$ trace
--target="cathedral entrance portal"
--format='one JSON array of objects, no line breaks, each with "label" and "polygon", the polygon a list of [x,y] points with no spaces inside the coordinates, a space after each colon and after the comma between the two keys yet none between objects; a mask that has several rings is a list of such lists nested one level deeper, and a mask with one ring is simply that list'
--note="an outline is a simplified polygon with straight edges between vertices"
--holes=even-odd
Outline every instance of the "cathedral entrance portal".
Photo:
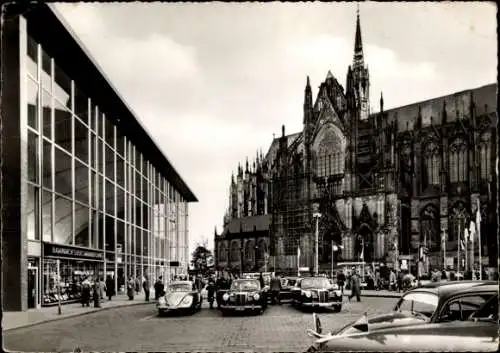
[{"label": "cathedral entrance portal", "polygon": [[368,224],[364,223],[358,228],[355,247],[355,251],[359,261],[363,261],[369,263],[373,261],[374,238],[374,234],[372,228]]}]

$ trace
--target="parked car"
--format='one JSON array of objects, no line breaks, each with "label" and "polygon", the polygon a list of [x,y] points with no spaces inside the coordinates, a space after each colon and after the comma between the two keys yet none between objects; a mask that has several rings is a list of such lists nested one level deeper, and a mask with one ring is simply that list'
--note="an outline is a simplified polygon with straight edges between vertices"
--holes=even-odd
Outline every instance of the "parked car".
[{"label": "parked car", "polygon": [[358,320],[332,332],[322,334],[320,318],[314,313],[315,329],[307,332],[316,339],[308,352],[325,351],[495,351],[499,348],[498,331],[498,284],[493,281],[464,281],[456,282],[433,283],[407,292],[399,299],[392,312],[368,317],[366,314]]},{"label": "parked car", "polygon": [[255,279],[237,279],[232,282],[230,289],[222,295],[221,302],[219,303],[219,307],[222,313],[225,314],[231,311],[252,311],[258,313],[262,313],[267,307],[267,294],[261,287],[259,280]]},{"label": "parked car", "polygon": [[297,281],[298,281],[299,277],[285,277],[281,279],[281,286],[282,288],[280,292],[280,300],[283,301],[287,301],[292,299],[292,290],[295,286]]},{"label": "parked car", "polygon": [[292,305],[299,308],[308,307],[314,308],[315,307],[334,308],[335,312],[340,312],[342,307],[342,294],[337,284],[333,284],[327,277],[306,277],[298,280],[292,291]]},{"label": "parked car", "polygon": [[187,312],[193,313],[201,309],[203,299],[199,290],[197,289],[192,281],[175,281],[170,283],[167,287],[164,295],[159,298],[157,303],[158,315],[161,316],[168,312],[174,311]]}]

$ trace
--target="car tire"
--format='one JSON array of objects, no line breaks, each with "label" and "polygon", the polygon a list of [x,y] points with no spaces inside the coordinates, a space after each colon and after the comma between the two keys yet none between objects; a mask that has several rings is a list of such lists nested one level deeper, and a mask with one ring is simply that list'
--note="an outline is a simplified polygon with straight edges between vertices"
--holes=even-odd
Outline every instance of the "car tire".
[{"label": "car tire", "polygon": [[339,311],[340,313],[342,309],[342,305],[336,305],[338,306],[334,306],[334,312],[338,313]]}]

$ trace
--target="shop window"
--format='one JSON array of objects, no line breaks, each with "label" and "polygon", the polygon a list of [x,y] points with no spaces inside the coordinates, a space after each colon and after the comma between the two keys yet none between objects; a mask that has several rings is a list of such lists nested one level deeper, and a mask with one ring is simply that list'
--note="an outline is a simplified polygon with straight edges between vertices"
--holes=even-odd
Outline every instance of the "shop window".
[{"label": "shop window", "polygon": [[27,70],[29,75],[36,81],[38,76],[38,44],[34,41],[32,37],[28,36],[27,45]]},{"label": "shop window", "polygon": [[98,138],[100,139],[97,139],[97,148],[96,152],[98,156],[98,160],[97,167],[98,172],[102,174],[104,173],[105,163],[109,163],[109,162],[106,155],[105,157],[105,145],[102,139]]},{"label": "shop window", "polygon": [[80,89],[76,86],[75,89],[75,106],[73,107],[73,111],[77,117],[78,116],[87,126],[89,123],[89,99],[87,95]]},{"label": "shop window", "polygon": [[72,201],[64,197],[59,196],[55,194],[55,209],[54,230],[54,234],[53,239],[54,243],[66,245],[73,245],[73,239],[72,222],[73,218]]},{"label": "shop window", "polygon": [[75,156],[88,165],[89,152],[89,148],[88,143],[89,139],[88,134],[88,129],[82,122],[82,121],[75,117],[74,122],[74,134]]},{"label": "shop window", "polygon": [[27,172],[29,181],[37,184],[39,183],[38,176],[38,149],[39,151],[38,144],[38,138],[37,134],[31,131],[28,131],[28,142],[27,147],[28,151],[27,156],[28,164],[28,168]]},{"label": "shop window", "polygon": [[105,164],[106,162],[105,169],[105,173],[106,177],[113,181],[114,181],[115,177],[114,175],[115,171],[115,155],[113,151],[110,147],[106,145],[105,148]]},{"label": "shop window", "polygon": [[47,138],[52,139],[52,116],[51,112],[52,108],[52,98],[50,94],[50,93],[45,90],[42,90],[42,115],[43,133]]},{"label": "shop window", "polygon": [[135,188],[134,193],[136,197],[140,198],[141,196],[141,182],[142,178],[140,174],[137,171],[133,173],[134,175],[134,180]]},{"label": "shop window", "polygon": [[104,180],[103,176],[96,174],[97,178],[97,183],[98,187],[96,196],[97,198],[97,207],[100,211],[104,211],[105,190],[104,185]]},{"label": "shop window", "polygon": [[149,197],[148,191],[149,193],[148,186],[148,181],[145,176],[144,178],[143,176],[142,181],[142,198],[141,198],[144,202],[148,203],[149,201]]},{"label": "shop window", "polygon": [[89,235],[90,237],[89,216],[89,207],[85,206],[75,202],[75,246],[90,247],[90,242]]},{"label": "shop window", "polygon": [[72,167],[72,160],[71,156],[62,150],[56,147],[55,150],[55,191],[63,195],[70,197],[72,196],[72,179],[71,175]]},{"label": "shop window", "polygon": [[28,198],[27,203],[27,235],[28,239],[33,240],[40,240],[40,235],[38,229],[39,216],[40,216],[38,204],[39,196],[39,192],[40,192],[39,188],[34,186],[30,184],[27,184],[27,194]]},{"label": "shop window", "polygon": [[44,139],[43,144],[43,154],[42,158],[43,162],[43,171],[42,175],[43,181],[43,186],[49,189],[50,190],[52,190],[52,144]]},{"label": "shop window", "polygon": [[134,253],[137,255],[141,255],[142,244],[141,241],[142,235],[142,231],[140,228],[134,227],[133,228],[134,232],[133,236],[134,242]]},{"label": "shop window", "polygon": [[38,105],[39,85],[29,77],[27,80],[27,102],[28,124],[29,126],[38,131]]},{"label": "shop window", "polygon": [[69,110],[72,110],[71,103],[71,80],[61,68],[56,64],[54,66],[54,96],[63,106]]},{"label": "shop window", "polygon": [[43,241],[49,242],[53,242],[52,235],[52,193],[43,190],[42,195],[42,231]]},{"label": "shop window", "polygon": [[71,153],[72,151],[72,115],[70,111],[64,106],[56,100],[54,100],[54,142],[67,151]]}]

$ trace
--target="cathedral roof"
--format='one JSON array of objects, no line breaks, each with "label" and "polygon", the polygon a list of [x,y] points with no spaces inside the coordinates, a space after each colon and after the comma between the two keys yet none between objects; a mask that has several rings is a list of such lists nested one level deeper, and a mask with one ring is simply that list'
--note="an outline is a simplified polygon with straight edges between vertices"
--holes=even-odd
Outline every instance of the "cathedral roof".
[{"label": "cathedral roof", "polygon": [[229,232],[233,234],[241,233],[240,231],[246,232],[261,231],[265,231],[269,230],[270,220],[270,215],[259,215],[257,216],[251,216],[237,219],[233,219],[226,225],[222,234],[225,235]]},{"label": "cathedral roof", "polygon": [[[279,142],[281,137],[279,138],[275,138],[272,142],[270,147],[264,159],[268,161],[268,162],[273,163],[277,153],[279,146]],[[292,134],[284,136],[287,138],[287,146],[289,147],[299,138],[302,133],[302,132]]]},{"label": "cathedral roof", "polygon": [[411,131],[416,122],[420,111],[422,116],[422,127],[430,125],[431,117],[433,118],[433,124],[438,125],[442,123],[442,117],[443,107],[446,106],[447,118],[448,122],[455,121],[458,113],[460,117],[470,115],[469,111],[471,100],[471,95],[476,107],[476,114],[479,116],[496,112],[497,108],[497,84],[491,84],[472,89],[463,91],[427,100],[414,103],[404,106],[391,109],[384,112],[388,122],[391,123],[397,119],[398,133],[407,130],[407,126]]}]

